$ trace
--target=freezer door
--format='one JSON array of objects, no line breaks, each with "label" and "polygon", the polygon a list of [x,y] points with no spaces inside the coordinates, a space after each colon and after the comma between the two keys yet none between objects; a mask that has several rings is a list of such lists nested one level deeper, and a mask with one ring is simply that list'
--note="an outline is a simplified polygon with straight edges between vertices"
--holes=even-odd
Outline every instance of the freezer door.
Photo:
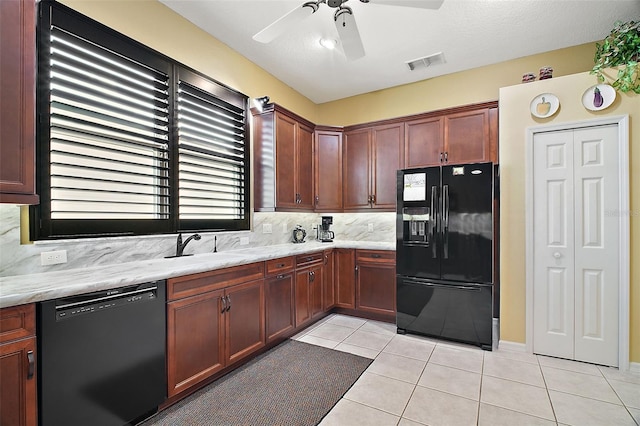
[{"label": "freezer door", "polygon": [[441,279],[457,281],[483,283],[492,283],[493,241],[493,197],[494,167],[492,163],[466,165],[450,165],[442,167],[442,193],[441,200],[442,232]]},{"label": "freezer door", "polygon": [[397,276],[397,326],[400,332],[408,332],[468,343],[490,350],[492,346],[492,285],[452,284],[445,284],[407,277]]}]

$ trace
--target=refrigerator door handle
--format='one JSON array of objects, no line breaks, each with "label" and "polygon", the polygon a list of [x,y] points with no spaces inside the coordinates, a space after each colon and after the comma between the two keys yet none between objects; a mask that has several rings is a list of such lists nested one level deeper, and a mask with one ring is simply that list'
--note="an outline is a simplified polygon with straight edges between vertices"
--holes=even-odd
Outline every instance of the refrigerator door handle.
[{"label": "refrigerator door handle", "polygon": [[443,258],[448,260],[448,240],[449,234],[448,230],[449,226],[449,185],[443,185],[442,209],[442,213],[443,231],[442,229],[443,237]]},{"label": "refrigerator door handle", "polygon": [[432,257],[437,259],[437,216],[436,212],[437,194],[437,186],[432,186],[431,189],[430,223],[431,227],[430,233],[432,252]]},{"label": "refrigerator door handle", "polygon": [[480,291],[481,287],[480,286],[472,285],[448,284],[441,284],[430,282],[425,282],[417,280],[404,278],[403,282],[407,284],[419,285],[427,287],[441,288],[444,289],[457,290]]}]

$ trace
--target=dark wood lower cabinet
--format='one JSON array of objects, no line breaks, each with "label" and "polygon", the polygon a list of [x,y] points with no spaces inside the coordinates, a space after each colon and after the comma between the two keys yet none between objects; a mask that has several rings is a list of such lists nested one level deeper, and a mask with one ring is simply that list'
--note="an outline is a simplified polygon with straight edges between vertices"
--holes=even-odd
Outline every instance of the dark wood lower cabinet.
[{"label": "dark wood lower cabinet", "polygon": [[351,309],[355,308],[355,250],[351,249],[334,249],[335,256],[334,273],[335,307]]},{"label": "dark wood lower cabinet", "polygon": [[265,345],[265,321],[264,298],[264,279],[234,286],[225,290],[227,306],[224,314],[226,327],[226,365],[232,364],[261,348]]},{"label": "dark wood lower cabinet", "polygon": [[356,309],[360,311],[392,316],[396,315],[396,283],[395,260],[395,253],[388,251],[366,250],[357,250],[356,259],[357,266],[356,283]]},{"label": "dark wood lower cabinet", "polygon": [[0,309],[0,426],[35,426],[37,422],[37,362],[35,327],[35,304],[30,304]]},{"label": "dark wood lower cabinet", "polygon": [[177,294],[174,288],[188,288],[190,294],[198,288],[219,288],[177,300],[170,300],[167,304],[167,370],[168,396],[172,397],[198,384],[263,347],[265,343],[265,321],[264,278],[230,286],[214,281],[228,272],[234,277],[230,281],[240,281],[243,273],[247,276],[255,276],[251,264],[245,268],[220,270],[209,275],[201,274],[169,280],[169,294]]},{"label": "dark wood lower cabinet", "polygon": [[323,265],[319,263],[312,266],[306,267],[304,269],[296,271],[295,297],[296,305],[296,327],[303,325],[319,315],[323,313],[322,289],[323,283]]},{"label": "dark wood lower cabinet", "polygon": [[288,336],[295,328],[294,289],[294,276],[293,271],[285,274],[280,274],[265,280],[265,297],[266,319],[266,341],[269,343],[279,338]]},{"label": "dark wood lower cabinet", "polygon": [[173,396],[208,378],[222,369],[225,365],[224,318],[222,313],[224,290],[218,290],[167,303],[167,328],[168,395]]}]

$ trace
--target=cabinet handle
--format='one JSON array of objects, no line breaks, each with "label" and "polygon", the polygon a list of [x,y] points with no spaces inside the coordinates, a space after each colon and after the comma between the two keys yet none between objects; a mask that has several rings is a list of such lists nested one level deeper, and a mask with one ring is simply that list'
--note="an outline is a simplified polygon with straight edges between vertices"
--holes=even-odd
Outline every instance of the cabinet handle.
[{"label": "cabinet handle", "polygon": [[309,283],[311,284],[314,280],[314,273],[315,272],[311,271],[309,273]]},{"label": "cabinet handle", "polygon": [[318,205],[319,203],[319,197],[317,194],[315,197],[315,204]]},{"label": "cabinet handle", "polygon": [[445,152],[444,155],[444,162],[447,163],[448,161],[448,152]]},{"label": "cabinet handle", "polygon": [[281,268],[285,266],[285,264],[283,263],[278,264],[276,266],[277,268]]},{"label": "cabinet handle", "polygon": [[371,194],[371,203],[372,205],[375,204],[376,200],[376,197],[374,193],[372,196]]},{"label": "cabinet handle", "polygon": [[325,259],[324,264],[327,265],[328,263],[328,255],[325,255],[324,257]]},{"label": "cabinet handle", "polygon": [[381,255],[376,253],[377,254],[372,254],[372,258],[381,258]]},{"label": "cabinet handle", "polygon": [[31,379],[34,377],[35,365],[34,353],[31,350],[27,352],[28,368],[27,379]]},{"label": "cabinet handle", "polygon": [[221,314],[225,314],[223,313],[227,310],[226,307],[226,300],[225,296],[222,296],[221,299],[222,305]]},{"label": "cabinet handle", "polygon": [[440,154],[440,161],[441,163],[444,162],[444,154],[442,151]]},{"label": "cabinet handle", "polygon": [[281,280],[285,278],[285,275],[283,274],[278,274],[276,277],[277,280]]},{"label": "cabinet handle", "polygon": [[227,301],[227,305],[226,312],[230,311],[231,307],[231,300],[230,295],[227,295],[226,297]]},{"label": "cabinet handle", "polygon": [[357,275],[359,270],[359,266],[355,266],[355,274]]}]

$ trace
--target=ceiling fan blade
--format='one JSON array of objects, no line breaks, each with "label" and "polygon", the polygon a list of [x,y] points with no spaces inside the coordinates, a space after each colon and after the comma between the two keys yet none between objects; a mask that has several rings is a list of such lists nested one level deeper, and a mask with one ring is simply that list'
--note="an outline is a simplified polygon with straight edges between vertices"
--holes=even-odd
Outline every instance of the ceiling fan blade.
[{"label": "ceiling fan blade", "polygon": [[257,33],[252,37],[254,40],[263,43],[269,43],[294,26],[305,18],[313,14],[318,9],[305,5],[301,5],[292,10]]},{"label": "ceiling fan blade", "polygon": [[370,4],[375,4],[397,6],[418,8],[429,9],[433,9],[435,10],[440,8],[444,0],[370,0]]},{"label": "ceiling fan blade", "polygon": [[365,53],[361,38],[357,27],[355,19],[351,13],[343,13],[335,19],[335,23],[345,56],[350,61],[364,57]]}]

